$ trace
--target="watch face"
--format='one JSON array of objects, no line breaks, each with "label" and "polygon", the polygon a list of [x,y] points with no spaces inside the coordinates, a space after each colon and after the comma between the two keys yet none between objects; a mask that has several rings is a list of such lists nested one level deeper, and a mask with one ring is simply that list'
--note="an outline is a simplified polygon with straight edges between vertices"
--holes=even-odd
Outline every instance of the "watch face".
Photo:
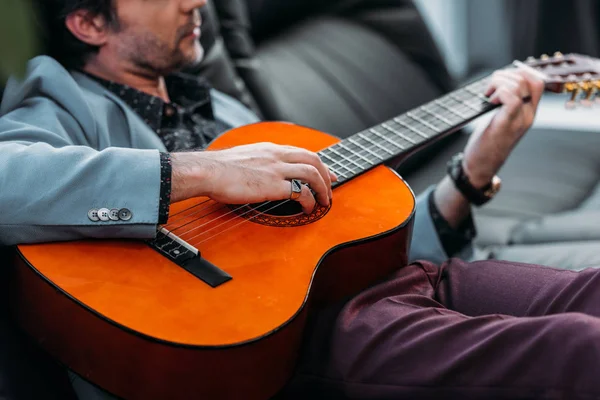
[{"label": "watch face", "polygon": [[498,176],[494,176],[492,179],[491,185],[489,189],[485,191],[484,195],[491,198],[496,194],[497,194],[501,187],[501,180]]}]

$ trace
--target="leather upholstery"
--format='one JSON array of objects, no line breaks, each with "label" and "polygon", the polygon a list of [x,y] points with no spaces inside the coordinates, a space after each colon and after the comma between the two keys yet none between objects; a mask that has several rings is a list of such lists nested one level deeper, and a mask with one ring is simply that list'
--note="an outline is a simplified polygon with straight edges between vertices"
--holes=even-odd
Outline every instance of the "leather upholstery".
[{"label": "leather upholstery", "polygon": [[[266,119],[291,121],[344,137],[389,118],[437,96],[451,87],[450,79],[439,54],[421,18],[410,1],[330,1],[326,2],[258,0],[247,0],[248,14],[239,13],[237,17],[246,21],[250,19],[251,30],[246,22],[239,24],[234,37],[243,38],[234,42],[232,56],[239,73],[245,80]],[[215,2],[218,14],[227,2]],[[237,1],[238,6],[243,9],[243,1]]]}]

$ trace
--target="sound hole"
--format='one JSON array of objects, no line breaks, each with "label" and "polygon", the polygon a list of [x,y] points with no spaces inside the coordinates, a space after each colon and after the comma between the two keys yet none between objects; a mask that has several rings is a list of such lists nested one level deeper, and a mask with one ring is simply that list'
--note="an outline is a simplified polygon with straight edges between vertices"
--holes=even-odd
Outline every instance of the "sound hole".
[{"label": "sound hole", "polygon": [[254,204],[245,206],[238,206],[230,205],[229,207],[239,216],[257,224],[280,227],[291,227],[304,225],[312,223],[324,217],[330,209],[331,205],[328,207],[317,205],[311,214],[305,214],[302,209],[299,203],[295,201],[287,201],[283,201]]},{"label": "sound hole", "polygon": [[295,216],[303,213],[302,207],[300,205],[297,201],[281,200],[283,201],[275,201],[269,202],[265,204],[263,203],[255,204],[251,205],[257,212],[263,214],[278,217]]}]

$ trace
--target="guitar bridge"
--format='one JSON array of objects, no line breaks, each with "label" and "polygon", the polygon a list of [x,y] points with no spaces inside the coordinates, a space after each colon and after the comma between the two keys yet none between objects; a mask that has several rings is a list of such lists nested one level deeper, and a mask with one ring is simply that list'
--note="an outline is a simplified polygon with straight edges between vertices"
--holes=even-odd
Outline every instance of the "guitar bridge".
[{"label": "guitar bridge", "polygon": [[194,247],[173,233],[162,227],[158,230],[155,238],[147,241],[148,245],[155,250],[202,281],[214,288],[232,279],[229,274],[202,257],[198,249]]}]

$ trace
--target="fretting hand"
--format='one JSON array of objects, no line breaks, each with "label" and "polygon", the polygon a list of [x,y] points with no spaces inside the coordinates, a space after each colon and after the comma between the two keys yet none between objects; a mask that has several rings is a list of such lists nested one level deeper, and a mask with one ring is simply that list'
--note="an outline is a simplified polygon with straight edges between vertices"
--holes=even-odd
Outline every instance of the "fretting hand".
[{"label": "fretting hand", "polygon": [[[493,74],[488,88],[484,94],[490,96],[490,101],[501,106],[488,125],[476,131],[471,135],[464,151],[464,157],[463,168],[472,185],[477,188],[481,188],[487,185],[497,173],[508,157],[512,150],[532,124],[544,87],[543,81],[525,71],[517,70],[498,71]],[[446,176],[437,186],[434,199],[437,207],[442,215],[452,227],[458,227],[470,212],[471,208],[469,203],[456,188],[450,178]]]},{"label": "fretting hand", "polygon": [[[508,157],[512,150],[532,124],[544,87],[543,81],[527,72],[520,70],[500,71],[494,73],[485,95],[490,96],[490,101],[495,104],[503,104],[487,126],[478,130],[471,135],[464,152],[465,157],[464,164],[465,172],[475,187],[481,187],[489,183]],[[530,100],[524,103],[524,99]]]}]

